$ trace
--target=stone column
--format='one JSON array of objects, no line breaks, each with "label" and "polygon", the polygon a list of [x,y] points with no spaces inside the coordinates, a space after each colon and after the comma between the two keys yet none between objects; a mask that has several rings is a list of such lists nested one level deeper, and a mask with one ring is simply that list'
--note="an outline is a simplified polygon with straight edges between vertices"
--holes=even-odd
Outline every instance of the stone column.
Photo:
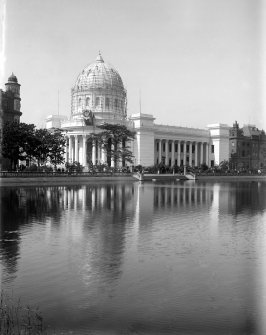
[{"label": "stone column", "polygon": [[102,163],[102,154],[101,145],[102,144],[98,143],[98,163]]},{"label": "stone column", "polygon": [[79,161],[79,157],[78,146],[79,148],[78,143],[78,137],[79,136],[75,135],[75,161],[78,162]]},{"label": "stone column", "polygon": [[169,141],[167,140],[165,140],[165,165],[169,165]]},{"label": "stone column", "polygon": [[159,140],[159,152],[158,163],[160,164],[162,157],[162,142],[163,141]]},{"label": "stone column", "polygon": [[171,154],[172,152],[171,159],[171,165],[174,166],[175,162],[175,158],[174,160],[175,154],[175,142],[173,139],[171,146],[172,150]]},{"label": "stone column", "polygon": [[181,143],[179,139],[178,144],[178,153],[177,155],[178,159],[178,163],[177,161],[179,167],[181,163]]},{"label": "stone column", "polygon": [[190,140],[189,149],[189,166],[192,166],[192,143]]},{"label": "stone column", "polygon": [[92,142],[92,164],[95,165],[96,163],[96,144],[94,139]]},{"label": "stone column", "polygon": [[102,163],[105,164],[106,164],[106,158],[107,160],[106,156],[106,152],[104,147],[102,144],[101,151]]},{"label": "stone column", "polygon": [[198,144],[199,143],[195,142],[195,166],[198,166]]},{"label": "stone column", "polygon": [[204,160],[203,153],[203,147],[204,143],[202,141],[200,144],[201,149],[200,160],[200,164],[203,164],[203,158]]},{"label": "stone column", "polygon": [[83,135],[83,166],[86,167],[87,165],[87,140],[86,135]]},{"label": "stone column", "polygon": [[206,143],[206,163],[208,166],[209,168],[209,143]]},{"label": "stone column", "polygon": [[182,142],[184,143],[183,146],[183,150],[184,148],[183,153],[183,158],[184,166],[188,165],[186,163],[186,156],[187,152],[186,148],[187,142],[186,141]]},{"label": "stone column", "polygon": [[69,156],[68,161],[71,163],[73,163],[73,150],[72,141],[72,137],[73,136],[69,135]]}]

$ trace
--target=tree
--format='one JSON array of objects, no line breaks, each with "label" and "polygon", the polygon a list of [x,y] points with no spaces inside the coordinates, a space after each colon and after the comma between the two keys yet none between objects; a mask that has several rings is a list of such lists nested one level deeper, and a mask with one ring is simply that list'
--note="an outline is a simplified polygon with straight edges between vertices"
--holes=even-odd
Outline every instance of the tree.
[{"label": "tree", "polygon": [[49,138],[50,139],[49,148],[49,159],[52,165],[56,168],[56,165],[61,164],[64,162],[64,157],[66,141],[65,137],[60,129],[55,129]]},{"label": "tree", "polygon": [[50,142],[52,141],[52,137],[50,132],[46,129],[37,129],[35,132],[35,137],[36,139],[35,146],[33,149],[33,155],[37,161],[38,166],[43,165],[47,162],[49,158],[50,148]]},{"label": "tree", "polygon": [[10,162],[10,169],[16,169],[19,160],[23,160],[30,159],[33,153],[31,149],[35,146],[35,135],[34,137],[35,130],[35,124],[30,124],[14,122],[6,122],[3,127],[2,152],[3,157],[8,159]]},{"label": "tree", "polygon": [[114,161],[114,166],[116,169],[120,160],[124,166],[126,162],[133,163],[133,154],[128,145],[128,142],[134,140],[135,136],[135,132],[130,130],[124,125],[104,123],[104,124],[97,127],[103,131],[97,134],[94,134],[93,138],[98,140],[98,141],[105,149],[107,153],[107,160],[110,165],[111,159],[115,160]]},{"label": "tree", "polygon": [[39,166],[49,162],[55,166],[64,162],[65,144],[65,138],[60,129],[55,129],[52,133],[46,129],[35,129],[35,125],[31,124],[12,122],[8,122],[4,124],[3,130],[2,151],[3,157],[10,160],[10,168],[15,169],[19,160],[30,160],[36,159]]},{"label": "tree", "polygon": [[43,165],[49,162],[56,167],[56,165],[64,163],[64,157],[66,140],[60,129],[55,129],[52,133],[46,129],[37,129],[35,132],[36,141],[33,150],[33,154],[36,159],[38,163],[38,166]]}]

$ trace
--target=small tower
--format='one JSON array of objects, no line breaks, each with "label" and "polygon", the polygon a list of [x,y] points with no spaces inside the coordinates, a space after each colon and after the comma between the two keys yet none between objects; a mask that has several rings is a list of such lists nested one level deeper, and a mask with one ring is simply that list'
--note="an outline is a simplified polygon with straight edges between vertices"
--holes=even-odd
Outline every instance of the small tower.
[{"label": "small tower", "polygon": [[20,110],[21,105],[20,90],[20,84],[19,84],[16,76],[12,73],[10,77],[9,76],[8,81],[5,85],[6,90],[3,94],[3,122],[8,121],[10,122],[15,121],[19,122],[20,121],[20,117],[22,114]]}]

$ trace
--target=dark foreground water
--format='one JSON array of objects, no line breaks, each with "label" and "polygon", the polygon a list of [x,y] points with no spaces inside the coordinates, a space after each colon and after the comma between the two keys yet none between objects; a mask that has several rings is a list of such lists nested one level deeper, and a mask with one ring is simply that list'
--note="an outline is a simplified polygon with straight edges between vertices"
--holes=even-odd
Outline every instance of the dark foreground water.
[{"label": "dark foreground water", "polygon": [[49,329],[57,334],[239,334],[266,334],[266,182],[239,182],[225,183],[189,182],[168,184],[144,183],[88,185],[84,186],[20,187],[1,187],[0,263],[2,288],[26,304],[38,305]]}]

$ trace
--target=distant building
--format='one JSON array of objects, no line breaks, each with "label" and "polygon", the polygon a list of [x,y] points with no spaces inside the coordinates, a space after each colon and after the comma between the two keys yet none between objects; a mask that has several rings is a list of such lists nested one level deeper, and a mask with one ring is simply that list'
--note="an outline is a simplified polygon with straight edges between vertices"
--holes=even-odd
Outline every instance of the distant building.
[{"label": "distant building", "polygon": [[3,122],[8,121],[10,122],[15,121],[19,122],[20,121],[20,117],[22,114],[20,110],[21,108],[20,88],[20,84],[19,84],[16,76],[12,73],[10,77],[9,76],[8,81],[5,85],[5,91],[1,90],[0,89],[1,99],[2,114]]},{"label": "distant building", "polygon": [[8,165],[7,160],[2,157],[2,134],[3,124],[8,121],[9,122],[14,122],[12,121],[20,122],[20,117],[22,114],[20,110],[21,106],[20,89],[20,84],[19,84],[16,76],[12,73],[8,80],[8,81],[5,85],[5,91],[0,88],[0,142],[1,140],[0,147],[0,170],[5,168]]},{"label": "distant building", "polygon": [[229,133],[230,167],[237,170],[255,170],[266,168],[266,136],[264,131],[259,129],[254,125],[244,125],[241,129],[236,121],[235,122]]},{"label": "distant building", "polygon": [[136,139],[131,144],[131,149],[135,157],[134,165],[150,166],[156,164],[163,163],[170,166],[183,165],[198,166],[205,163],[209,166],[218,165],[221,161],[229,159],[229,126],[224,124],[213,124],[201,129],[155,124],[153,115],[136,112],[128,117],[127,112],[127,93],[122,80],[117,70],[103,60],[100,53],[96,61],[85,67],[79,75],[71,92],[71,116],[67,121],[66,117],[51,114],[47,119],[46,125],[48,129],[59,127],[65,132],[67,139],[66,162],[79,162],[86,168],[90,164],[104,163],[112,166],[113,162],[106,159],[110,156],[99,143],[88,141],[92,134],[101,131],[96,127],[104,123],[121,124],[136,132]]}]

